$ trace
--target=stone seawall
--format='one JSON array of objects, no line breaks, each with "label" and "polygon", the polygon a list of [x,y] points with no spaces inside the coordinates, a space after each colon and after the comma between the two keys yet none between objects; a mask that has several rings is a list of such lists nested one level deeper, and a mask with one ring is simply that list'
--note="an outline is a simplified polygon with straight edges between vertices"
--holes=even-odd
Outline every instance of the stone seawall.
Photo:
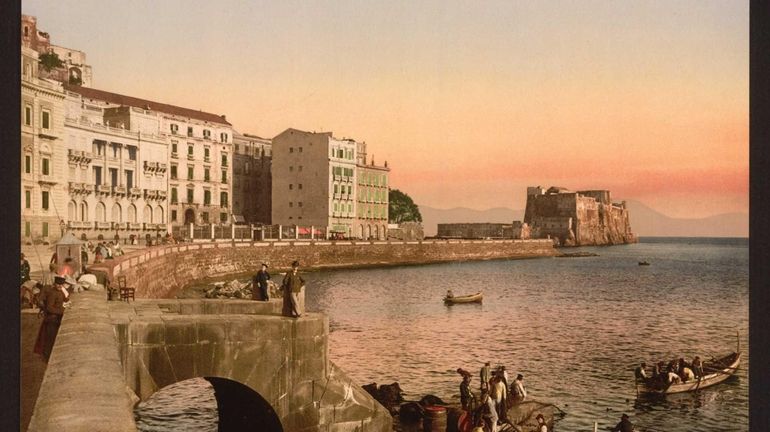
[{"label": "stone seawall", "polygon": [[269,262],[272,269],[288,268],[293,260],[299,260],[305,268],[349,267],[418,264],[454,261],[547,257],[559,255],[550,240],[446,240],[405,242],[297,241],[239,243],[225,242],[150,247],[92,267],[95,272],[103,272],[111,279],[118,275],[125,275],[129,285],[135,287],[137,298],[167,298],[193,281],[232,274],[256,272],[261,262]]}]

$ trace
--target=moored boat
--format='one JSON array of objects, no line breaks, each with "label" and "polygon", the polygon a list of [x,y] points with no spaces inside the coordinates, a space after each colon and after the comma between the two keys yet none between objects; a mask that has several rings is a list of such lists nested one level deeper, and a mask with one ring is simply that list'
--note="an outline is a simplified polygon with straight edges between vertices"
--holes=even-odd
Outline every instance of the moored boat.
[{"label": "moored boat", "polygon": [[474,294],[461,296],[445,296],[443,301],[447,304],[477,303],[481,303],[483,299],[482,291]]},{"label": "moored boat", "polygon": [[726,380],[736,372],[740,364],[741,357],[740,348],[740,340],[738,335],[738,340],[736,351],[717,358],[712,358],[711,360],[703,362],[703,377],[685,382],[668,384],[650,381],[645,382],[636,381],[637,394],[642,395],[660,395],[695,391],[718,384]]},{"label": "moored boat", "polygon": [[649,266],[650,264],[649,262],[645,261],[640,261],[639,260],[638,265],[643,266]]}]

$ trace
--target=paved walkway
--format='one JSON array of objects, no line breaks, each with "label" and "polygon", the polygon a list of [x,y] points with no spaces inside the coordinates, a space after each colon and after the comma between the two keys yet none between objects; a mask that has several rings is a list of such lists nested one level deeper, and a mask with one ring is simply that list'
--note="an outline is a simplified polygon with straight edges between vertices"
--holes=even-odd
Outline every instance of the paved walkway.
[{"label": "paved walkway", "polygon": [[20,315],[21,324],[20,365],[20,376],[21,380],[20,385],[20,431],[24,432],[27,430],[47,365],[41,356],[33,353],[34,345],[40,324],[43,320],[38,318],[37,310],[27,309],[23,309]]}]

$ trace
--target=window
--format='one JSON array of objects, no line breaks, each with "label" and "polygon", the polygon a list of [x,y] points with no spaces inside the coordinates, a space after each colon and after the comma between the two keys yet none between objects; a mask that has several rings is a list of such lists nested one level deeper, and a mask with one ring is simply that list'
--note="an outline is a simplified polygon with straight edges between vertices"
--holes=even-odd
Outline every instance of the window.
[{"label": "window", "polygon": [[293,147],[289,147],[289,153],[293,153],[294,152],[294,148]]},{"label": "window", "polygon": [[45,175],[49,175],[50,173],[50,160],[47,158],[42,158],[42,174]]},{"label": "window", "polygon": [[293,208],[293,202],[289,202],[289,207],[292,208]]},{"label": "window", "polygon": [[210,140],[211,138],[211,131],[207,129],[204,129],[203,131],[203,135],[204,139]]},{"label": "window", "polygon": [[303,205],[304,204],[300,201],[299,203],[298,201],[298,207],[302,207]]},{"label": "window", "polygon": [[292,172],[293,172],[293,168],[295,168],[293,166],[289,166],[289,171]]},{"label": "window", "polygon": [[178,150],[178,146],[177,142],[172,142],[172,148],[171,150],[173,154],[176,154]]},{"label": "window", "polygon": [[352,185],[349,185],[347,186],[348,190],[348,194],[352,194]]},{"label": "window", "polygon": [[211,203],[211,194],[210,190],[204,190],[204,205],[210,205]]},{"label": "window", "polygon": [[227,154],[222,154],[222,166],[226,166],[228,165],[228,161]]},{"label": "window", "polygon": [[210,155],[210,148],[208,147],[204,147],[204,159],[207,160],[209,159]]},{"label": "window", "polygon": [[227,143],[229,138],[227,133],[220,133],[220,141],[224,143]]},{"label": "window", "polygon": [[171,220],[173,221],[177,221],[177,212],[176,210],[172,210],[171,213]]},{"label": "window", "polygon": [[343,151],[341,148],[338,152],[338,156],[339,158],[343,158],[344,156]]},{"label": "window", "polygon": [[171,202],[172,204],[176,204],[178,201],[178,197],[177,188],[171,188]]},{"label": "window", "polygon": [[45,129],[50,129],[50,111],[46,110],[42,110],[42,128]]},{"label": "window", "polygon": [[32,126],[32,108],[29,104],[25,106],[24,119],[24,124],[28,126]]},{"label": "window", "polygon": [[298,184],[298,189],[301,190],[303,189],[303,185],[301,184],[302,183]]},{"label": "window", "polygon": [[298,170],[300,173],[303,169],[303,166],[301,165],[298,166]]},{"label": "window", "polygon": [[176,165],[171,165],[170,168],[170,175],[171,179],[177,179],[178,174],[177,173],[178,166]]},{"label": "window", "polygon": [[27,174],[31,173],[31,155],[25,155],[25,173],[27,173]]},{"label": "window", "polygon": [[334,193],[335,195],[339,193],[338,189],[338,185],[336,184],[334,184]]},{"label": "window", "polygon": [[338,212],[338,203],[335,202],[334,205],[334,211],[335,213]]},{"label": "window", "polygon": [[187,203],[193,203],[194,191],[193,189],[189,189],[188,187],[187,192]]},{"label": "window", "polygon": [[227,183],[227,171],[224,170],[223,169],[221,179],[222,177],[222,183]]},{"label": "window", "polygon": [[30,222],[25,222],[25,237],[30,237],[31,235],[31,226]]},{"label": "window", "polygon": [[113,158],[118,158],[119,146],[119,145],[115,143],[111,143],[112,150],[113,154]]},{"label": "window", "polygon": [[208,212],[202,212],[201,215],[202,220],[204,223],[208,223],[209,221],[209,216]]},{"label": "window", "polygon": [[30,209],[31,207],[31,192],[30,190],[26,190],[25,193],[25,208]]},{"label": "window", "polygon": [[118,186],[118,169],[114,168],[110,168],[109,170],[110,172],[111,186],[116,187],[114,186]]},{"label": "window", "polygon": [[43,222],[42,225],[42,235],[43,237],[47,237],[49,234],[49,226],[48,222]]},{"label": "window", "polygon": [[222,223],[226,223],[228,220],[228,214],[226,213],[220,213],[220,222]]},{"label": "window", "polygon": [[176,135],[178,132],[178,125],[176,124],[170,124],[170,130],[173,135]]},{"label": "window", "polygon": [[128,150],[129,160],[135,161],[137,156],[136,147],[132,146],[128,146]]},{"label": "window", "polygon": [[94,180],[94,184],[99,187],[102,183],[102,175],[101,177],[102,171],[101,173],[102,168],[97,166],[93,166]]},{"label": "window", "polygon": [[209,181],[210,179],[210,169],[208,168],[204,168],[204,179],[205,181]]},{"label": "window", "polygon": [[189,126],[188,125],[187,131],[187,135],[188,137],[192,137],[193,135],[193,127]]},{"label": "window", "polygon": [[302,153],[303,152],[303,148],[301,147],[298,148],[299,153]]},{"label": "window", "polygon": [[293,184],[289,184],[289,190],[293,190]]},{"label": "window", "polygon": [[127,170],[125,171],[126,177],[126,187],[129,189],[133,188],[133,171],[131,170]]},{"label": "window", "polygon": [[192,156],[194,153],[194,149],[192,145],[188,145],[188,155]]},{"label": "window", "polygon": [[194,167],[192,166],[188,166],[188,172],[187,176],[188,180],[193,180],[194,174]]},{"label": "window", "polygon": [[227,192],[221,192],[220,195],[220,206],[223,207],[227,207],[228,205],[228,196]]},{"label": "window", "polygon": [[49,209],[49,192],[47,191],[42,191],[42,209],[47,210]]}]

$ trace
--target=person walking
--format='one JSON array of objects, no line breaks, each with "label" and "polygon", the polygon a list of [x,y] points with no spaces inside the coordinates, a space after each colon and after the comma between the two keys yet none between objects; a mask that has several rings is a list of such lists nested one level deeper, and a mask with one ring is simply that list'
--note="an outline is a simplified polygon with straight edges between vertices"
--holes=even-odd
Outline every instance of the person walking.
[{"label": "person walking", "polygon": [[480,390],[489,390],[489,384],[491,377],[491,371],[490,362],[486,362],[484,366],[480,369]]},{"label": "person walking", "polygon": [[25,256],[22,252],[20,255],[20,268],[21,284],[23,285],[26,281],[30,280],[30,265],[26,259],[25,260]]},{"label": "person walking", "polygon": [[68,284],[64,276],[56,276],[54,279],[54,286],[41,292],[41,300],[43,307],[41,312],[45,315],[41,325],[35,345],[34,352],[42,355],[47,362],[50,356],[61,322],[64,313],[65,303],[68,299],[69,295],[67,288]]},{"label": "person walking", "polygon": [[297,318],[301,316],[302,310],[300,296],[305,283],[304,279],[299,275],[298,270],[300,265],[299,261],[293,261],[291,270],[286,273],[282,281],[283,305],[282,314],[285,316]]},{"label": "person walking", "polygon": [[271,278],[269,273],[267,272],[268,267],[266,263],[262,263],[261,268],[252,279],[252,297],[254,300],[267,301],[269,300],[268,287],[268,282]]}]

